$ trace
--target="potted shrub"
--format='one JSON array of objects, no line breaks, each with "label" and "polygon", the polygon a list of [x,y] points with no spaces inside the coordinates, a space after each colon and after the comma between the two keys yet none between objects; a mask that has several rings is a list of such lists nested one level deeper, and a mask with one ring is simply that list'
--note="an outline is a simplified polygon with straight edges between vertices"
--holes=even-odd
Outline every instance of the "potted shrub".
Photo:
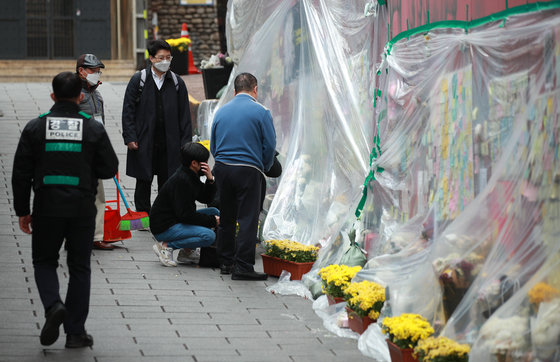
[{"label": "potted shrub", "polygon": [[383,319],[382,332],[388,336],[387,342],[392,360],[394,362],[400,361],[407,362],[419,361],[413,355],[414,349],[417,345],[418,341],[427,338],[433,334],[434,330],[426,319],[417,314],[401,314],[403,315],[392,317],[387,317]]},{"label": "potted shrub", "polygon": [[330,304],[336,304],[344,301],[344,291],[349,284],[352,278],[361,270],[361,266],[352,267],[345,265],[332,264],[321,269],[318,273],[322,281],[322,290],[324,294],[326,294]]},{"label": "potted shrub", "polygon": [[188,51],[191,40],[189,38],[185,38],[181,38],[167,39],[166,41],[171,47],[171,54],[173,58],[171,62],[170,69],[175,73],[180,75],[184,75],[188,74]]},{"label": "potted shrub", "polygon": [[368,328],[369,324],[376,322],[385,301],[385,288],[379,284],[371,281],[365,280],[357,283],[352,283],[345,289],[344,293],[346,301],[346,307],[350,329],[361,334]]},{"label": "potted shrub", "polygon": [[470,349],[469,345],[465,344],[460,344],[457,342],[448,338],[439,336],[441,337],[429,337],[419,341],[417,345],[414,349],[414,353],[417,359],[421,362],[468,362]]},{"label": "potted shrub", "polygon": [[264,272],[269,275],[276,276],[280,276],[282,270],[290,271],[292,280],[300,280],[302,275],[310,271],[317,257],[318,247],[310,245],[305,245],[294,241],[286,240],[269,240],[265,242],[265,254],[262,254]]}]

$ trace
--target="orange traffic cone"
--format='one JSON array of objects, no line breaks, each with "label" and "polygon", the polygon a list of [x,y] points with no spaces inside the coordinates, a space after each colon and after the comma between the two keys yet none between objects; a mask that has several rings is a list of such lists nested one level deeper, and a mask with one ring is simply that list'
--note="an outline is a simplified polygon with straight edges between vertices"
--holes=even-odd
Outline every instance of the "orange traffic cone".
[{"label": "orange traffic cone", "polygon": [[[188,52],[188,74],[200,74],[201,72],[195,67],[191,48],[189,43]],[[182,23],[181,37],[190,39],[189,33],[187,27],[187,23]]]}]

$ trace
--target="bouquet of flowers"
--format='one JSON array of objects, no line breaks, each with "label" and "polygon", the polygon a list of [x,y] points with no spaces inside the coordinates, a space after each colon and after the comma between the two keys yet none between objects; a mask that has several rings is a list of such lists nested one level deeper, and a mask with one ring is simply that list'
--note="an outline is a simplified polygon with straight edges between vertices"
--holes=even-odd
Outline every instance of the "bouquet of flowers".
[{"label": "bouquet of flowers", "polygon": [[171,48],[180,52],[184,52],[188,51],[189,46],[191,42],[192,41],[188,38],[184,38],[183,37],[179,38],[167,39],[166,41],[171,47]]},{"label": "bouquet of flowers", "polygon": [[352,278],[361,270],[361,266],[350,267],[346,265],[333,264],[321,269],[318,274],[321,278],[322,282],[322,287],[323,293],[331,296],[340,298],[344,297],[344,291],[349,284]]},{"label": "bouquet of flowers", "polygon": [[533,286],[528,293],[531,305],[535,306],[538,311],[538,305],[543,302],[550,302],[551,300],[560,296],[560,290],[557,289],[544,282],[540,282]]},{"label": "bouquet of flowers", "polygon": [[285,240],[268,240],[265,244],[265,254],[272,257],[276,257],[285,260],[301,263],[316,261],[319,248],[311,245],[304,245],[295,241]]},{"label": "bouquet of flowers", "polygon": [[403,315],[392,317],[385,317],[383,320],[382,332],[388,335],[388,340],[403,349],[411,348],[415,348],[419,340],[426,339],[434,333],[434,330],[426,319],[417,314],[401,314]]},{"label": "bouquet of flowers", "polygon": [[469,345],[459,343],[453,340],[441,336],[439,337],[429,337],[423,340],[419,340],[417,345],[414,349],[414,352],[417,358],[420,362],[467,362],[469,357],[470,348]]},{"label": "bouquet of flowers", "polygon": [[348,307],[361,317],[367,316],[373,320],[377,319],[385,301],[385,288],[377,283],[365,280],[357,283],[351,283],[344,291],[344,296]]}]

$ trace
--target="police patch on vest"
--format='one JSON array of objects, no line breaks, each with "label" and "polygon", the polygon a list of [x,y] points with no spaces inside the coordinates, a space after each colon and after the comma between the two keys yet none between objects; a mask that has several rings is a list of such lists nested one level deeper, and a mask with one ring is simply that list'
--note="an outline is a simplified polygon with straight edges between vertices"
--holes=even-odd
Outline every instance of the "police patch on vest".
[{"label": "police patch on vest", "polygon": [[46,132],[46,140],[68,140],[81,141],[83,134],[83,119],[55,117],[47,117]]}]

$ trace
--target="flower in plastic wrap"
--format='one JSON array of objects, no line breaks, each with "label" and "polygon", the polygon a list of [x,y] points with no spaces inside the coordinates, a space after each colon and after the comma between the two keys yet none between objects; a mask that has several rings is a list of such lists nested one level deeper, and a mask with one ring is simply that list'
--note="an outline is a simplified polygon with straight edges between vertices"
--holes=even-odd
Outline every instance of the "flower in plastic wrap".
[{"label": "flower in plastic wrap", "polygon": [[438,337],[429,337],[419,341],[417,345],[414,349],[414,352],[420,362],[467,362],[468,360],[470,349],[469,345],[465,344],[461,344],[451,339],[442,336]]},{"label": "flower in plastic wrap", "polygon": [[560,290],[557,289],[544,282],[540,282],[533,286],[528,293],[529,295],[529,299],[530,303],[534,305],[538,305],[543,302],[548,302],[557,297],[560,296]]},{"label": "flower in plastic wrap", "polygon": [[392,317],[385,317],[383,320],[382,332],[388,336],[390,341],[397,345],[398,347],[403,349],[416,347],[418,341],[430,337],[434,332],[434,330],[428,321],[419,314],[401,314],[403,315]]},{"label": "flower in plastic wrap", "polygon": [[322,280],[322,289],[324,294],[330,295],[333,297],[344,297],[344,290],[349,285],[352,278],[361,270],[361,266],[350,267],[346,265],[333,264],[321,269],[318,273]]},{"label": "flower in plastic wrap", "polygon": [[481,328],[479,337],[484,343],[486,348],[490,350],[495,354],[500,353],[504,353],[509,351],[522,350],[526,348],[527,344],[525,336],[529,328],[527,317],[519,316],[516,315],[509,318],[501,318],[495,317],[488,320]]},{"label": "flower in plastic wrap", "polygon": [[358,314],[361,318],[367,316],[373,320],[377,319],[385,301],[385,288],[379,284],[368,280],[366,280],[356,283],[352,283],[345,289],[344,294],[348,307]]},{"label": "flower in plastic wrap", "polygon": [[560,340],[560,299],[557,298],[549,302],[541,302],[536,319],[534,323],[532,323],[533,328],[531,334],[532,341],[537,352],[539,358],[546,360],[550,359],[558,347],[558,343]]}]

